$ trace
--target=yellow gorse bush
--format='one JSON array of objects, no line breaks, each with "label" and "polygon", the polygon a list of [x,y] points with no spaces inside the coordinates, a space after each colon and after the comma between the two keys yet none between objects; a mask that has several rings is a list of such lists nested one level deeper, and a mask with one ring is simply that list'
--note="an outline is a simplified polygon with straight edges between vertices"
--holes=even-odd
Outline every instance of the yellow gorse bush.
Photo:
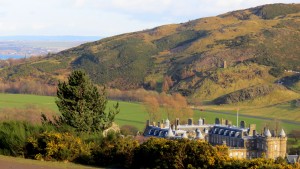
[{"label": "yellow gorse bush", "polygon": [[41,159],[48,160],[52,160],[54,159],[64,161],[72,161],[82,155],[90,155],[90,145],[83,143],[81,139],[69,133],[44,132],[34,137],[29,137],[27,140],[28,144],[34,149],[30,152],[32,152],[36,153],[34,155],[36,159],[41,160]]}]

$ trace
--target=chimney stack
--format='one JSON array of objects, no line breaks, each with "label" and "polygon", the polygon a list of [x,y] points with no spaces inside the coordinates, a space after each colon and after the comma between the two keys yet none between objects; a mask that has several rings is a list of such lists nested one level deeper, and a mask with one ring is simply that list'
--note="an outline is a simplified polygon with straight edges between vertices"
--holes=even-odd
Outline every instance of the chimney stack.
[{"label": "chimney stack", "polygon": [[219,118],[215,118],[215,124],[220,124],[220,122]]},{"label": "chimney stack", "polygon": [[188,120],[188,125],[193,125],[193,120],[194,119],[190,118]]},{"label": "chimney stack", "polygon": [[245,121],[241,121],[240,124],[240,128],[245,128],[246,126],[246,125]]},{"label": "chimney stack", "polygon": [[175,123],[175,130],[177,130],[179,125],[179,118],[176,118]]},{"label": "chimney stack", "polygon": [[256,124],[250,124],[249,127],[249,136],[253,136],[253,133],[255,132],[252,132],[256,130]]}]

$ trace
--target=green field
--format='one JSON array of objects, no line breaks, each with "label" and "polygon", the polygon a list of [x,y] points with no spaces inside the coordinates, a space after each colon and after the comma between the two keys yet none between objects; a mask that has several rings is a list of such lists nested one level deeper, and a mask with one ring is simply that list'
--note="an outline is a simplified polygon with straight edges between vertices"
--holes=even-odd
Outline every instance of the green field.
[{"label": "green field", "polygon": [[[55,102],[55,97],[43,96],[30,95],[14,94],[0,94],[0,108],[18,107],[19,108],[25,107],[27,105],[35,105],[48,108],[54,111],[58,112]],[[141,104],[137,103],[127,102],[119,102],[121,111],[116,117],[116,123],[121,126],[124,125],[131,125],[135,126],[142,131],[145,125],[145,121],[147,120],[148,116],[144,108]],[[194,121],[200,118],[205,118],[206,123],[214,123],[214,119],[217,117],[226,119],[231,120],[233,125],[237,124],[236,123],[236,115],[232,111],[220,110],[214,110],[210,109],[210,110],[201,111],[195,110],[194,117]],[[253,123],[257,124],[257,131],[259,132],[264,125],[267,124],[273,125],[275,121],[271,120],[267,120],[254,117],[244,117],[240,116],[238,121],[245,120],[247,124]],[[299,124],[292,124],[284,122],[280,122],[280,125],[288,132],[294,129],[298,129],[300,126]],[[109,101],[107,108],[112,107],[112,105],[116,103],[116,101]],[[229,114],[219,114],[222,112],[229,112]],[[255,116],[259,116],[259,114],[255,114]]]}]

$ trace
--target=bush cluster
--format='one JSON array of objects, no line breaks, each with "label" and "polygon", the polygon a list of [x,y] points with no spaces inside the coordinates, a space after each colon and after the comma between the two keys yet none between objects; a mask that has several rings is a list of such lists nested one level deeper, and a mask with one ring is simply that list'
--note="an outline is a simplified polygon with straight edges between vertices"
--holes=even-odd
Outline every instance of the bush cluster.
[{"label": "bush cluster", "polygon": [[79,157],[82,156],[89,156],[90,154],[90,148],[89,144],[85,144],[79,137],[75,137],[75,136],[69,133],[46,132],[42,132],[44,133],[39,134],[36,136],[32,136],[27,139],[26,149],[27,151],[27,156],[29,157],[33,157],[38,160],[50,160],[69,161],[73,161]]},{"label": "bush cluster", "polygon": [[0,154],[19,156],[41,160],[73,161],[79,163],[100,166],[131,168],[300,168],[299,164],[291,165],[287,164],[284,159],[273,160],[271,159],[260,159],[244,160],[229,158],[227,146],[212,146],[206,142],[189,140],[185,139],[179,140],[170,140],[154,138],[149,139],[143,143],[139,143],[132,137],[123,137],[115,133],[108,133],[107,138],[96,134],[89,137],[83,133],[68,133],[54,130],[53,128],[45,126],[34,126],[24,122],[2,122],[0,125]]}]

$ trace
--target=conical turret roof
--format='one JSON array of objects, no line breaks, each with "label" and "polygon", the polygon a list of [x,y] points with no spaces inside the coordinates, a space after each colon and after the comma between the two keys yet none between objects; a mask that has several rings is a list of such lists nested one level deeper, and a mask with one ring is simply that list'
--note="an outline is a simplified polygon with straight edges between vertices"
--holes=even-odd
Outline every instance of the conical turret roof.
[{"label": "conical turret roof", "polygon": [[196,139],[203,139],[204,137],[199,129],[197,129],[196,132]]},{"label": "conical turret roof", "polygon": [[266,129],[264,133],[265,136],[268,137],[272,137],[271,133],[269,129]]},{"label": "conical turret roof", "polygon": [[286,137],[286,134],[284,130],[282,129],[279,135],[281,137]]},{"label": "conical turret roof", "polygon": [[188,138],[187,134],[186,133],[185,131],[182,136],[182,138]]},{"label": "conical turret roof", "polygon": [[169,127],[168,131],[166,135],[166,137],[170,138],[168,137],[174,137],[174,135],[172,129]]}]

